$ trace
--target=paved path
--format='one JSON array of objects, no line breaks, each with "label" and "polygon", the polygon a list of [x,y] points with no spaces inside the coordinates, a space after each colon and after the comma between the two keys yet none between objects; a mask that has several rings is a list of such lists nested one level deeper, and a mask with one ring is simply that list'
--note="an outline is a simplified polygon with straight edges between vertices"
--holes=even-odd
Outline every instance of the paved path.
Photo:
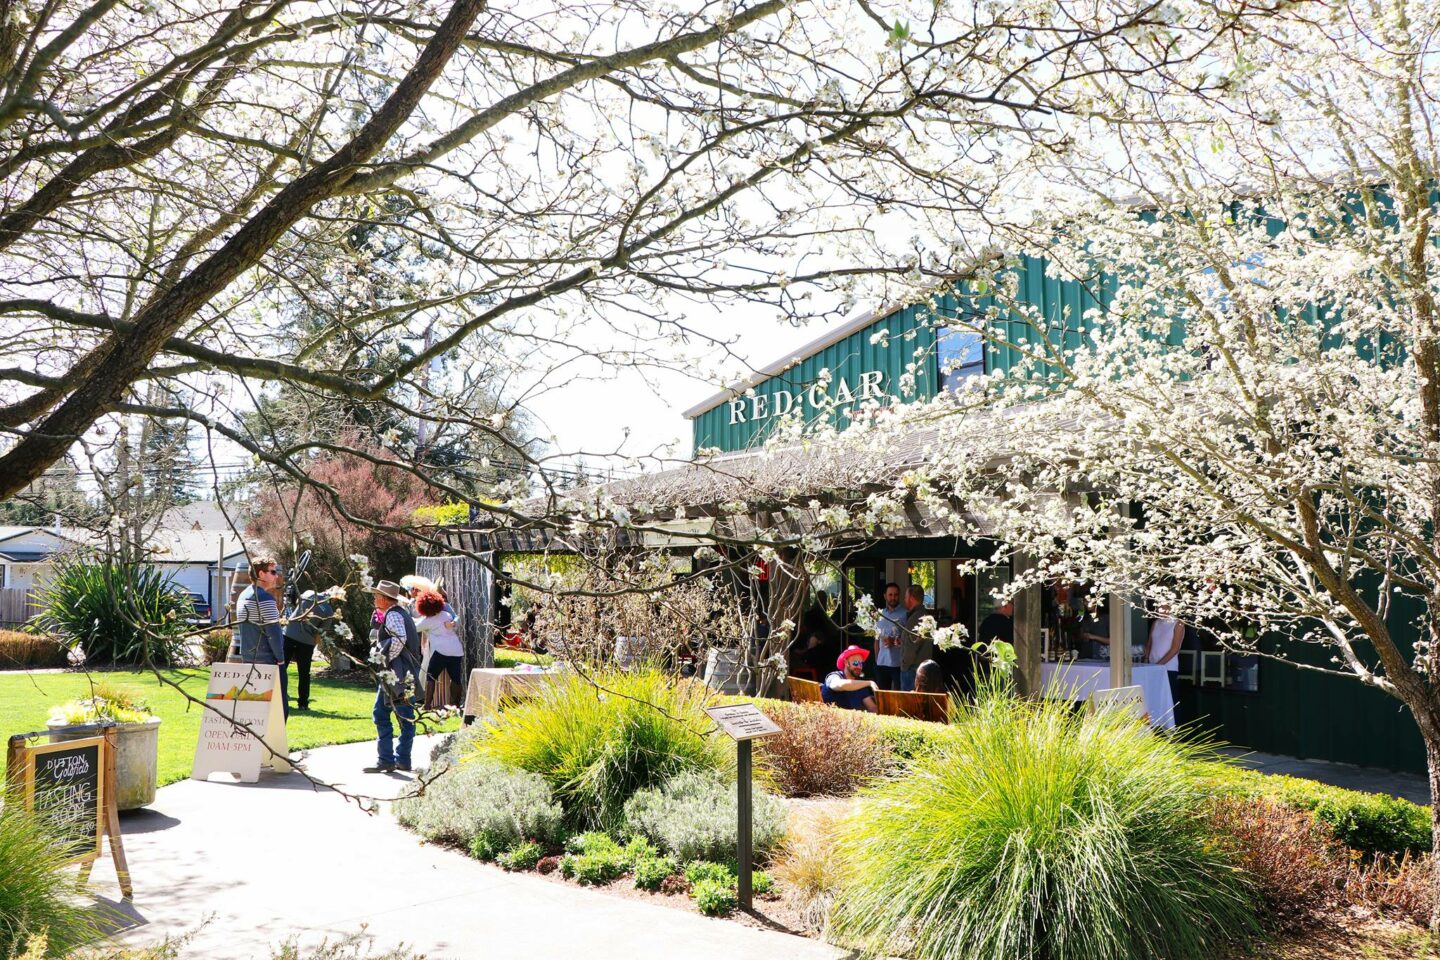
[{"label": "paved path", "polygon": [[[303,945],[367,928],[379,950],[406,943],[433,959],[514,957],[598,960],[782,958],[788,960],[835,960],[843,953],[818,942],[556,883],[531,874],[510,874],[452,851],[423,844],[385,813],[371,817],[332,791],[316,791],[300,775],[264,775],[257,785],[185,782],[162,788],[152,809],[122,817],[124,840],[136,892],[133,927],[120,935],[124,943],[148,943],[191,930],[210,917],[183,955],[187,958],[265,960],[271,947],[295,935]],[[377,796],[393,796],[406,783],[401,776],[365,775],[358,772],[374,756],[372,743],[312,750],[305,767],[315,777]],[[118,897],[112,868],[103,859],[93,874],[96,887],[105,897]],[[416,758],[429,754],[417,741]]]},{"label": "paved path", "polygon": [[1430,805],[1430,792],[1427,778],[1423,776],[1325,761],[1309,760],[1249,751],[1238,747],[1226,747],[1223,752],[1237,759],[1242,765],[1266,774],[1278,774],[1313,780],[1335,786],[1367,792],[1389,794],[1423,805]]}]

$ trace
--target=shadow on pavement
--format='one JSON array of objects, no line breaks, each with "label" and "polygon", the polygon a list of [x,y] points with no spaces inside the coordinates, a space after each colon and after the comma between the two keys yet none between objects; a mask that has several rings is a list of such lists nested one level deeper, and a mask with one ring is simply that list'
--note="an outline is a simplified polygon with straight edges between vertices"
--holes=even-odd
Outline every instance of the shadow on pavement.
[{"label": "shadow on pavement", "polygon": [[147,834],[169,829],[179,824],[179,820],[158,811],[146,808],[137,810],[123,811],[119,813],[122,835]]}]

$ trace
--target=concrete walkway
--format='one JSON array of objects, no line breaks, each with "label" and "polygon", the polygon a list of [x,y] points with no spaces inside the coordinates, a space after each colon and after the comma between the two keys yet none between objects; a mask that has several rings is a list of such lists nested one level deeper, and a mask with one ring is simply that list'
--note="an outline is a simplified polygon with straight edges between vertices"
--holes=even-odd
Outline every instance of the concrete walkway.
[{"label": "concrete walkway", "polygon": [[1338,787],[1373,793],[1389,794],[1426,806],[1430,805],[1430,792],[1427,778],[1423,776],[1325,761],[1309,760],[1270,754],[1251,752],[1239,747],[1227,747],[1223,751],[1242,765],[1262,773],[1283,775],[1308,779]]},{"label": "concrete walkway", "polygon": [[[255,785],[185,782],[162,788],[151,809],[122,816],[122,832],[136,893],[131,919],[134,925],[118,937],[127,944],[151,943],[198,929],[183,958],[264,960],[276,944],[296,936],[303,947],[366,929],[379,952],[405,943],[432,958],[524,957],[599,960],[782,958],[789,960],[834,960],[843,952],[815,941],[557,883],[531,874],[511,874],[448,850],[426,845],[396,824],[388,812],[369,816],[331,790],[316,790],[298,774],[266,775]],[[373,743],[312,750],[304,765],[313,777],[381,798],[395,796],[409,781],[401,775],[364,775],[358,771],[373,758]],[[109,860],[100,861],[92,878],[92,888],[107,898],[119,898]],[[422,737],[415,750],[417,759],[430,753]]]}]

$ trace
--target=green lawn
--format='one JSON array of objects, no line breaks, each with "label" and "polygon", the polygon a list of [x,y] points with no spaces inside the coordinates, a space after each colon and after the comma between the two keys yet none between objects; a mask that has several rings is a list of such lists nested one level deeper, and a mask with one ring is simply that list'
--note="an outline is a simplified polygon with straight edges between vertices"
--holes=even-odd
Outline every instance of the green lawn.
[{"label": "green lawn", "polygon": [[[7,737],[16,733],[44,730],[51,706],[89,695],[92,682],[103,682],[135,690],[149,700],[151,711],[162,718],[159,742],[159,781],[161,785],[186,778],[190,771],[203,709],[149,672],[126,671],[88,674],[0,672],[0,733]],[[315,676],[312,680],[311,711],[293,714],[286,726],[291,750],[372,739],[376,734],[371,716],[376,689]],[[203,699],[209,671],[203,669],[163,670],[164,677],[180,685],[190,695]],[[434,729],[445,731],[458,729],[459,719],[452,719]]]}]

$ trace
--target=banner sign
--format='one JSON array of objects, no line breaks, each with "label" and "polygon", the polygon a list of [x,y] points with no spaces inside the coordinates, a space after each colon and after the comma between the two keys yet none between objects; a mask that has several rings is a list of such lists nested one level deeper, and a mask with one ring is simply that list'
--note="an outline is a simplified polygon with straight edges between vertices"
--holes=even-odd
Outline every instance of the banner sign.
[{"label": "banner sign", "polygon": [[213,663],[192,771],[192,779],[207,780],[212,773],[231,773],[244,782],[255,782],[263,765],[270,765],[278,772],[290,772],[278,670],[282,669],[274,664]]}]

